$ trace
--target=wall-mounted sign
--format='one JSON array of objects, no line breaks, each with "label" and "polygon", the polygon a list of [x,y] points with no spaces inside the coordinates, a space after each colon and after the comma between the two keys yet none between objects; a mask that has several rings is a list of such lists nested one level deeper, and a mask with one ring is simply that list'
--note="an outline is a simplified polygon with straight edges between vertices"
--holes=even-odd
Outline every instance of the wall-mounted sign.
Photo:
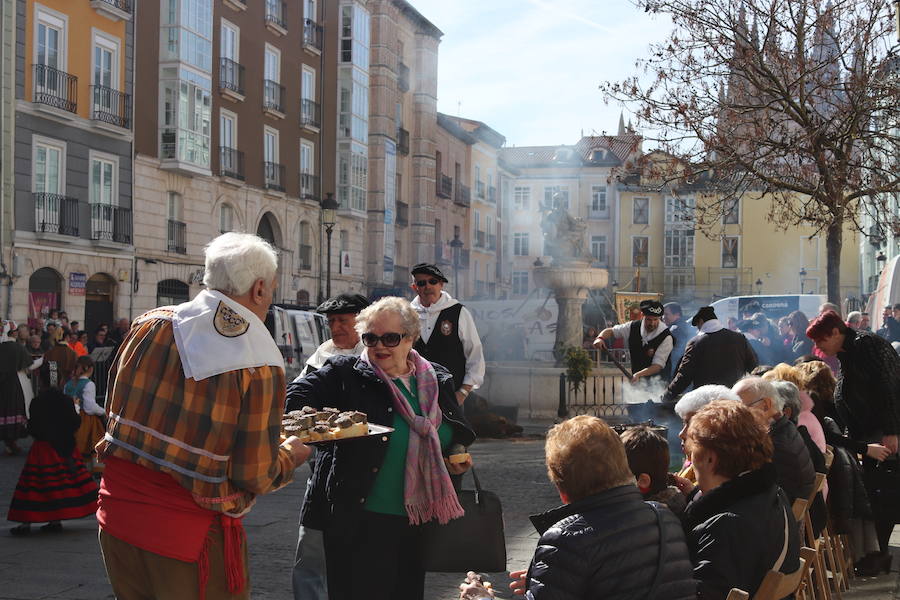
[{"label": "wall-mounted sign", "polygon": [[76,295],[85,296],[87,277],[85,273],[71,272],[69,274],[69,282],[68,291],[69,295]]}]

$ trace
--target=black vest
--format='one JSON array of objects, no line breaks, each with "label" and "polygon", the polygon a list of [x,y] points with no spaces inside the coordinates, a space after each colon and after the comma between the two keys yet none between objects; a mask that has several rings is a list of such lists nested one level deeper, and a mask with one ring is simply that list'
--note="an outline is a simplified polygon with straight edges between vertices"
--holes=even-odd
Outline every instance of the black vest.
[{"label": "black vest", "polygon": [[415,350],[425,358],[431,362],[437,363],[447,368],[453,376],[453,386],[458,390],[462,385],[466,370],[466,357],[458,331],[459,317],[462,308],[462,304],[458,303],[440,312],[427,344],[419,337],[414,346]]},{"label": "black vest", "polygon": [[[631,358],[632,374],[649,367],[652,363],[653,357],[657,349],[665,339],[672,337],[671,331],[667,329],[663,332],[644,344],[641,337],[641,332],[642,320],[640,319],[632,322],[628,339],[628,346]],[[669,370],[669,365],[671,357],[671,353],[661,373],[666,374]]]}]

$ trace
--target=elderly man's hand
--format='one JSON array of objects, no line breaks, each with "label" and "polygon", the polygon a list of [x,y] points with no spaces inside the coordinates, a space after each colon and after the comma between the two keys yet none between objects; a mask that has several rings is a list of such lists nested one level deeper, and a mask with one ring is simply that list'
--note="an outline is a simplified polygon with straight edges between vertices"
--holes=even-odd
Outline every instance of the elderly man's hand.
[{"label": "elderly man's hand", "polygon": [[302,443],[300,439],[295,436],[291,436],[282,442],[281,446],[286,448],[290,451],[294,464],[294,468],[296,468],[303,464],[309,457],[312,453],[312,448]]},{"label": "elderly man's hand", "polygon": [[889,450],[892,455],[897,454],[898,450],[898,435],[885,435],[882,439],[882,444]]},{"label": "elderly man's hand", "polygon": [[465,582],[459,585],[460,593],[459,600],[479,600],[487,598],[494,599],[494,593],[490,582],[484,580],[482,576],[474,572],[468,571]]},{"label": "elderly man's hand", "polygon": [[598,335],[593,342],[593,347],[597,348],[602,350],[607,348],[605,341],[602,335]]}]

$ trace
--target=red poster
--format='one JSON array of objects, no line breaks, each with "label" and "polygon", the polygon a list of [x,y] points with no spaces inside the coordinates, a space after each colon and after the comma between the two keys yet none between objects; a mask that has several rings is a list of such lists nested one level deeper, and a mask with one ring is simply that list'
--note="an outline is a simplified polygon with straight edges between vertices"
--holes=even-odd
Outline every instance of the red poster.
[{"label": "red poster", "polygon": [[58,294],[51,292],[29,292],[28,303],[29,308],[28,323],[29,327],[37,327],[37,318],[46,318],[50,309],[58,307],[59,303]]}]

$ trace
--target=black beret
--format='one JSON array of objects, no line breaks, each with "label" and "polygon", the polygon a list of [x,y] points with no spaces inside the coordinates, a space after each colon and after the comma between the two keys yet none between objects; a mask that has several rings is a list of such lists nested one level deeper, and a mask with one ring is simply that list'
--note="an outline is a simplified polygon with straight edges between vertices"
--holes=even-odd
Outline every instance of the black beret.
[{"label": "black beret", "polygon": [[639,307],[641,311],[645,316],[659,317],[663,316],[664,308],[661,302],[654,300],[644,300],[640,302]]},{"label": "black beret", "polygon": [[328,299],[317,307],[316,311],[323,314],[354,314],[358,313],[371,304],[366,297],[359,294],[349,294],[345,293]]},{"label": "black beret", "polygon": [[706,307],[701,307],[691,320],[691,325],[696,327],[700,321],[708,321],[718,319],[712,306],[704,306]]},{"label": "black beret", "polygon": [[436,265],[427,263],[420,263],[412,267],[411,273],[412,275],[421,274],[427,274],[439,279],[445,283],[448,283],[448,280]]}]

